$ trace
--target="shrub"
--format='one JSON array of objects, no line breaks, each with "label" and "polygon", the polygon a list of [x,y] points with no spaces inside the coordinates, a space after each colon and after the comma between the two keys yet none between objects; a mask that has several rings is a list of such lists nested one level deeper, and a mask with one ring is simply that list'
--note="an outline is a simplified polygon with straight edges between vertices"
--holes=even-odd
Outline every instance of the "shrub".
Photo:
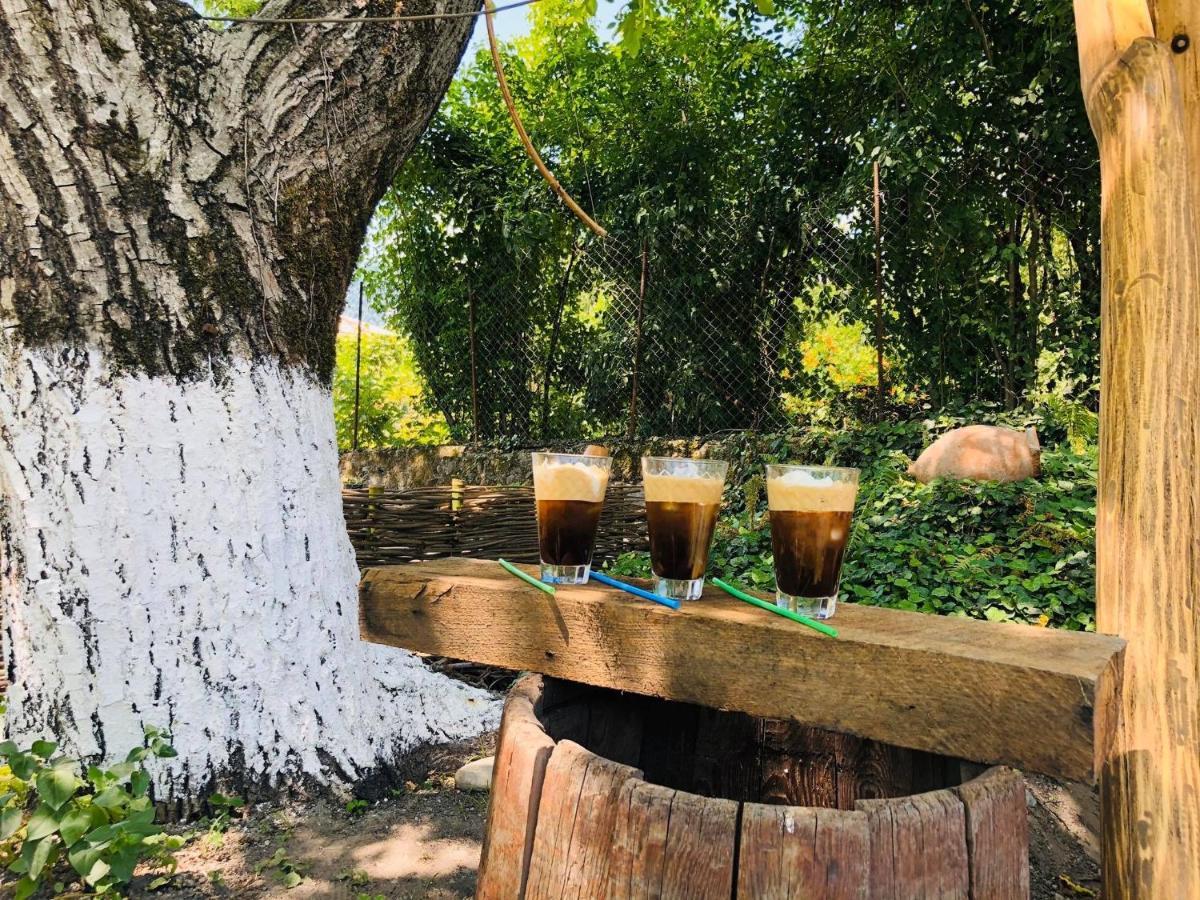
[{"label": "shrub", "polygon": [[[1041,478],[1010,484],[942,480],[925,486],[904,474],[910,460],[941,431],[984,416],[940,416],[935,420],[878,424],[840,429],[810,429],[802,434],[762,440],[750,438],[738,461],[712,550],[709,573],[767,592],[774,590],[774,575],[765,493],[755,479],[763,462],[796,461],[856,466],[862,469],[859,497],[842,579],[841,598],[867,604],[996,620],[1013,620],[1077,630],[1094,630],[1096,449],[1046,418],[1029,413],[1009,415],[1007,424],[1035,424],[1063,442],[1043,452]],[[649,576],[649,561],[645,554],[626,554],[616,563],[616,571],[627,576]]]},{"label": "shrub", "polygon": [[183,845],[185,838],[166,835],[155,822],[155,812],[149,796],[150,778],[144,767],[146,759],[176,756],[165,733],[147,726],[145,745],[131,751],[123,762],[104,769],[92,765],[85,770],[77,760],[56,754],[56,743],[36,740],[28,750],[21,750],[11,740],[0,744],[0,862],[20,878],[15,887],[15,900],[24,900],[43,886],[52,885],[57,893],[70,868],[87,889],[97,894],[115,893],[119,886],[129,882],[138,863],[144,861],[169,871],[150,886],[161,886],[175,869],[173,851]]}]

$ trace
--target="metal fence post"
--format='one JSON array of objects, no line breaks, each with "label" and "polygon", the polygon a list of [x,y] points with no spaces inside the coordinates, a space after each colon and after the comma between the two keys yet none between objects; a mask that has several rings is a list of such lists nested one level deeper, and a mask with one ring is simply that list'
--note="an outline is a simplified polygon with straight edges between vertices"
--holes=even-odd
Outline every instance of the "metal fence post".
[{"label": "metal fence post", "polygon": [[475,299],[473,290],[468,290],[469,321],[469,342],[471,387],[472,421],[471,439],[473,443],[479,443],[479,422],[477,376],[476,331]]},{"label": "metal fence post", "polygon": [[648,269],[648,251],[647,242],[643,238],[641,252],[641,270],[638,305],[635,332],[635,343],[631,384],[631,396],[628,434],[631,439],[636,436],[638,421],[638,395],[642,332]]},{"label": "metal fence post", "polygon": [[884,366],[884,321],[882,291],[882,253],[880,167],[877,159],[873,166],[873,190],[875,243],[874,266],[875,320],[875,336],[877,363],[877,413],[881,417],[883,413],[886,395]]},{"label": "metal fence post", "polygon": [[364,287],[364,283],[360,280],[357,313],[357,323],[355,377],[352,441],[352,450],[357,451],[359,447],[359,420],[360,398],[361,355],[362,341],[362,326]]}]

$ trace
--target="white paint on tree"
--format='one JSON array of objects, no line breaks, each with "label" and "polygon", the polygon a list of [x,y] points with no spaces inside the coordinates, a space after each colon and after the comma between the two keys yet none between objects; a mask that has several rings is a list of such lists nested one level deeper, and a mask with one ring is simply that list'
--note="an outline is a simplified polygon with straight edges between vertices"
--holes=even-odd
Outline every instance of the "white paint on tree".
[{"label": "white paint on tree", "polygon": [[140,742],[143,724],[169,728],[181,756],[163,765],[157,781],[176,797],[195,793],[215,774],[238,769],[250,780],[276,783],[309,774],[320,781],[353,778],[421,742],[461,738],[495,726],[500,706],[487,695],[431,672],[411,655],[366,644],[358,639],[356,569],[342,514],[330,391],[301,372],[266,362],[227,360],[219,377],[179,384],[174,379],[114,374],[95,350],[21,348],[0,338],[0,531],[4,652],[10,678],[8,730],[18,742],[53,734],[67,753],[114,758]]}]

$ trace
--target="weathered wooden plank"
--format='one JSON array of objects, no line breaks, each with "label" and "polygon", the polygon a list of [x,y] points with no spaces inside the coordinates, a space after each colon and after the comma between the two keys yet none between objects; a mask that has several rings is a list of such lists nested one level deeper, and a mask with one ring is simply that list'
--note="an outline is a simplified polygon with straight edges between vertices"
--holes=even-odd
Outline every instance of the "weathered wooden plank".
[{"label": "weathered wooden plank", "polygon": [[641,771],[605,759],[594,758],[589,766],[579,794],[578,809],[566,854],[567,871],[561,896],[564,900],[592,900],[603,895],[609,879],[609,867],[612,861],[612,841],[620,816],[629,808],[625,785],[630,782],[641,782]]},{"label": "weathered wooden plank", "polygon": [[569,865],[568,851],[575,822],[580,809],[579,799],[588,768],[596,757],[572,741],[562,741],[554,749],[546,769],[543,785],[525,895],[528,900],[558,900],[562,895]]},{"label": "weathered wooden plank", "polygon": [[627,798],[626,813],[618,819],[613,839],[613,859],[610,867],[608,890],[602,895],[607,898],[628,898],[632,900],[658,900],[663,894],[663,881],[666,865],[667,834],[672,802],[676,792],[671,789],[630,779],[625,785],[623,798]]},{"label": "weathered wooden plank", "polygon": [[860,900],[871,897],[870,866],[871,847],[867,815],[861,812],[748,803],[744,805],[741,825],[737,897],[768,897],[780,900],[808,900],[815,897],[824,900]]},{"label": "weathered wooden plank", "polygon": [[497,748],[489,808],[487,831],[482,851],[477,893],[478,900],[510,900],[524,895],[546,767],[554,747],[554,741],[547,736],[534,715],[534,707],[527,695],[515,692],[507,701]]},{"label": "weathered wooden plank", "polygon": [[969,895],[969,877],[963,805],[956,795],[947,789],[900,798],[858,801],[857,808],[866,813],[871,841],[871,897],[881,900],[908,900],[917,896],[929,900],[965,900]]},{"label": "weathered wooden plank", "polygon": [[1113,637],[927,615],[842,604],[835,622],[842,636],[833,640],[713,592],[675,612],[600,586],[560,587],[554,598],[521,584],[490,561],[442,560],[367,570],[361,586],[360,619],[365,640],[703,705],[796,721],[912,748],[1082,780],[1094,779],[1096,754],[1107,744],[1122,640]]},{"label": "weathered wooden plank", "polygon": [[665,900],[726,900],[732,896],[738,804],[734,801],[703,797],[679,791],[672,798],[666,843],[664,872],[661,897]]},{"label": "weathered wooden plank", "polygon": [[612,837],[622,811],[622,792],[626,782],[641,780],[641,771],[600,758],[571,741],[562,741],[555,747],[547,767],[541,795],[526,892],[528,900],[575,898],[586,900],[603,895],[609,879],[609,866],[612,859]]},{"label": "weathered wooden plank", "polygon": [[971,897],[990,900],[1027,900],[1030,894],[1028,819],[1025,782],[1019,772],[1001,767],[996,767],[953,790],[962,801],[965,811]]}]

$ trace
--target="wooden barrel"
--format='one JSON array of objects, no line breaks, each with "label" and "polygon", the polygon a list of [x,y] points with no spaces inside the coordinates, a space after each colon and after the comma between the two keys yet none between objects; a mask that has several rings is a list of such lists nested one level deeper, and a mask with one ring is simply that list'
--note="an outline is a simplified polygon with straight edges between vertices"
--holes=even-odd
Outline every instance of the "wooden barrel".
[{"label": "wooden barrel", "polygon": [[480,900],[614,899],[629,898],[860,898],[1005,900],[1030,896],[1025,784],[1017,771],[1000,767],[985,770],[956,760],[802,726],[528,675],[512,688],[505,707],[494,770],[490,810],[477,891]]}]

